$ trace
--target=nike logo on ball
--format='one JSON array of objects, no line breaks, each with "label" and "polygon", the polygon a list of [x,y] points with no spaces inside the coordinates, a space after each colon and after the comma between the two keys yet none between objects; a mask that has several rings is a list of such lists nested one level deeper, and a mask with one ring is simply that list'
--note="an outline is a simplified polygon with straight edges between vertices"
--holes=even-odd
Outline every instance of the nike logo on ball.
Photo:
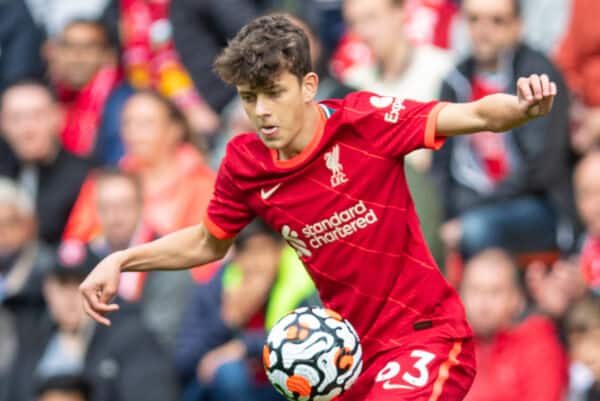
[{"label": "nike logo on ball", "polygon": [[264,187],[262,190],[261,188],[261,197],[263,200],[267,200],[269,198],[278,190],[281,185],[281,183],[278,184],[272,188],[266,191],[265,191]]}]

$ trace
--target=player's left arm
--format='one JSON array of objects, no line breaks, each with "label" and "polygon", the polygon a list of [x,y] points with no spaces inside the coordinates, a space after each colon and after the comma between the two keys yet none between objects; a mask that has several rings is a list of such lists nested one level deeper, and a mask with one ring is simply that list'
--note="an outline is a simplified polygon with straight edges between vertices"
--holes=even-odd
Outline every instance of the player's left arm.
[{"label": "player's left arm", "polygon": [[450,103],[440,110],[437,119],[437,136],[449,136],[473,133],[484,131],[503,132],[508,131],[531,120],[545,115],[550,112],[555,97],[557,93],[557,84],[552,82],[546,74],[534,74],[526,78],[519,78],[517,82],[517,95],[499,94],[488,95],[476,101],[465,103]]}]

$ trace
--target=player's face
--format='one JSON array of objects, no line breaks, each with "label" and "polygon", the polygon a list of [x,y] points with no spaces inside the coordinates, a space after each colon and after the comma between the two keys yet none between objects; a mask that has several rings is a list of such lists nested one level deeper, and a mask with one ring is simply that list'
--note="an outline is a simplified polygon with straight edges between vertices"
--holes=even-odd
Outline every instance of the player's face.
[{"label": "player's face", "polygon": [[514,7],[514,0],[465,0],[463,4],[463,9],[474,54],[477,60],[481,63],[495,64],[500,54],[505,51],[510,50],[518,43],[521,33],[521,26],[519,17],[516,15]]},{"label": "player's face", "polygon": [[284,71],[275,79],[270,89],[257,89],[248,84],[238,85],[237,89],[243,106],[246,113],[264,144],[271,149],[278,149],[290,154],[296,153],[302,150],[307,134],[309,141],[313,133],[305,131],[306,116],[312,105],[318,84],[318,76],[314,73],[309,73],[300,80],[294,75],[288,71]]},{"label": "player's face", "polygon": [[468,320],[477,336],[488,337],[492,336],[499,330],[509,326],[521,307],[521,299],[520,294],[515,284],[511,268],[495,260],[480,260],[467,267],[461,288],[461,294]]}]

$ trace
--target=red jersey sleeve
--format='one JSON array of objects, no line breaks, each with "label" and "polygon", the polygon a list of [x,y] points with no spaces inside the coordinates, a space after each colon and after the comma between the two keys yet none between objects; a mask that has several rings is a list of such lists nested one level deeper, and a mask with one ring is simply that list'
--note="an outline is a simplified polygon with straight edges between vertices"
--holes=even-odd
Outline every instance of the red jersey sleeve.
[{"label": "red jersey sleeve", "polygon": [[221,164],[217,177],[213,196],[208,206],[206,215],[204,219],[204,225],[213,236],[220,239],[227,239],[236,236],[254,217],[254,213],[247,205],[240,190],[236,185],[228,165],[226,157]]},{"label": "red jersey sleeve", "polygon": [[425,103],[396,97],[381,96],[368,92],[356,92],[347,96],[344,101],[344,120],[352,126],[358,134],[362,136],[384,155],[392,157],[399,157],[419,148],[439,149],[444,141],[444,137],[437,136],[436,130],[438,113],[447,103],[433,101]]}]

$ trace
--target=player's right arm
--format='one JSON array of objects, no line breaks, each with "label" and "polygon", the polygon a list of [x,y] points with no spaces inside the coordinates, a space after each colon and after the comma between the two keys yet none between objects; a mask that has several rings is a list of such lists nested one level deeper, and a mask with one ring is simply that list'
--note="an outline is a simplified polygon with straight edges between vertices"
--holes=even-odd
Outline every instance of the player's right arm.
[{"label": "player's right arm", "polygon": [[101,324],[110,325],[110,320],[106,318],[106,314],[118,309],[118,305],[110,303],[118,291],[120,273],[127,271],[140,272],[156,270],[179,270],[201,265],[223,258],[232,244],[233,239],[219,239],[212,235],[202,224],[177,231],[152,242],[113,253],[102,260],[87,277],[80,286],[80,291],[83,296],[83,307],[87,314]]}]

